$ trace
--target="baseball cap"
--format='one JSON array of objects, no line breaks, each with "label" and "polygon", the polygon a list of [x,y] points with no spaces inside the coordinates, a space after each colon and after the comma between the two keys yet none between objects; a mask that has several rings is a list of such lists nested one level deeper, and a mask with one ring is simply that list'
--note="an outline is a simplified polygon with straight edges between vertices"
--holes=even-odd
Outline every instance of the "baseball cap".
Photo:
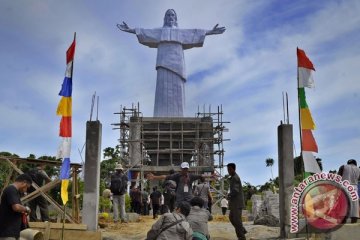
[{"label": "baseball cap", "polygon": [[187,168],[188,170],[189,166],[189,163],[187,162],[182,162],[180,167],[183,168]]}]

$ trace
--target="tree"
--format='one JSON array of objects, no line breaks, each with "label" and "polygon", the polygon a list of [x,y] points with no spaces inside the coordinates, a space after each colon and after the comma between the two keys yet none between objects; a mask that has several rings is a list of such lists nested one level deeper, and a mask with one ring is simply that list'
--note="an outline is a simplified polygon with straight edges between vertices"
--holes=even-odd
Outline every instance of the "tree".
[{"label": "tree", "polygon": [[302,158],[300,157],[302,156],[298,156],[294,158],[294,172],[295,176],[299,175],[303,175],[304,171],[304,167]]},{"label": "tree", "polygon": [[266,162],[266,167],[270,167],[271,169],[271,176],[273,180],[273,174],[272,167],[274,163],[274,159],[270,158],[267,158],[265,162]]},{"label": "tree", "polygon": [[243,189],[244,194],[245,198],[245,202],[246,202],[251,199],[251,197],[252,195],[257,193],[257,189],[256,186],[251,185],[249,182],[244,182]]},{"label": "tree", "polygon": [[119,145],[115,146],[115,148],[109,147],[108,147],[103,150],[103,154],[104,160],[101,161],[100,166],[100,179],[104,180],[107,186],[108,182],[109,184],[110,177],[115,168],[116,164],[120,163],[121,164],[126,165],[122,157],[121,159],[120,153],[120,149]]}]

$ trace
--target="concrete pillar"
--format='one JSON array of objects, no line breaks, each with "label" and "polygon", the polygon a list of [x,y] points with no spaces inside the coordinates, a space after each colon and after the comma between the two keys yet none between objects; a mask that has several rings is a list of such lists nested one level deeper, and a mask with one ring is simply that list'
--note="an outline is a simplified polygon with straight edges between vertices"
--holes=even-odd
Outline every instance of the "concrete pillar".
[{"label": "concrete pillar", "polygon": [[280,233],[280,238],[290,238],[290,228],[291,198],[294,188],[293,184],[294,178],[294,167],[293,144],[293,128],[291,124],[282,124],[278,126],[278,152],[279,186],[279,197]]},{"label": "concrete pillar", "polygon": [[85,156],[84,179],[83,209],[82,212],[82,223],[87,225],[89,231],[96,231],[98,227],[98,221],[99,199],[100,171],[101,149],[102,125],[99,121],[88,121],[86,124],[86,149]]}]

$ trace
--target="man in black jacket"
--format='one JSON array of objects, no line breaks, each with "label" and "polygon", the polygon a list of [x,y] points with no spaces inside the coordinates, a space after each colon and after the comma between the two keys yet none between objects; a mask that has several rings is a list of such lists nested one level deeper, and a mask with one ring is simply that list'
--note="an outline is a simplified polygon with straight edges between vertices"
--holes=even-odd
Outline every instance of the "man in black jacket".
[{"label": "man in black jacket", "polygon": [[244,201],[244,195],[243,193],[241,181],[235,170],[236,170],[236,166],[235,163],[230,163],[227,165],[227,169],[230,176],[230,181],[229,179],[230,187],[230,191],[228,195],[230,213],[229,214],[229,219],[235,229],[238,240],[246,240],[245,233],[246,235],[246,231],[242,223],[242,210],[245,206]]},{"label": "man in black jacket", "polygon": [[3,192],[1,197],[0,208],[0,239],[18,239],[20,235],[22,219],[22,214],[29,214],[31,210],[27,207],[21,204],[20,197],[21,194],[27,191],[27,189],[31,186],[32,182],[31,177],[25,174],[21,174],[16,178],[14,183],[6,187]]}]

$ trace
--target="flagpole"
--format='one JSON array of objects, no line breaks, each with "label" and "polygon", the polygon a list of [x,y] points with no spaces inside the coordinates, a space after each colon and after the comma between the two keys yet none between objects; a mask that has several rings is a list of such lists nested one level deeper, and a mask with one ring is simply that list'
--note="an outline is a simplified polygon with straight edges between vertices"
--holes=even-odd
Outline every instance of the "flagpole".
[{"label": "flagpole", "polygon": [[63,213],[63,220],[62,227],[61,236],[61,240],[64,240],[64,234],[65,226],[65,222],[66,208],[66,203],[64,204]]}]

